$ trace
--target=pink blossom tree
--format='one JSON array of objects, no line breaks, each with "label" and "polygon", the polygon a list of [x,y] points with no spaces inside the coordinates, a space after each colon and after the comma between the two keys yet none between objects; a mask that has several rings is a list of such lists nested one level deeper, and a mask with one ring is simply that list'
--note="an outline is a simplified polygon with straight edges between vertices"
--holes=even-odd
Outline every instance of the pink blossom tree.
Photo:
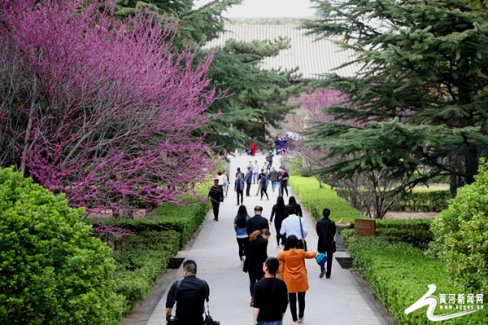
[{"label": "pink blossom tree", "polygon": [[[402,180],[391,177],[388,170],[376,169],[372,168],[354,172],[345,177],[333,172],[322,172],[332,166],[341,164],[342,161],[353,160],[358,157],[353,154],[346,156],[331,155],[330,148],[326,146],[310,145],[305,138],[305,142],[299,142],[295,150],[303,159],[303,163],[310,168],[311,173],[315,175],[320,182],[324,182],[337,188],[338,194],[346,199],[349,203],[363,214],[372,217],[383,218],[391,206],[401,193],[395,191]],[[328,114],[327,109],[335,106],[344,107],[344,109],[354,109],[347,100],[347,96],[337,91],[325,89],[318,89],[302,97],[302,103],[307,112],[307,119],[301,123],[297,122],[292,124],[298,125],[302,124],[305,130],[304,134],[307,134],[307,128],[313,128],[316,123],[334,123],[341,127],[362,129],[368,122],[358,120],[342,119],[339,114]],[[406,117],[408,113],[397,111],[398,117]]]},{"label": "pink blossom tree", "polygon": [[0,0],[0,165],[13,165],[52,191],[65,193],[72,206],[85,206],[89,210],[130,208],[136,204],[148,206],[174,200],[182,193],[204,178],[211,164],[206,154],[209,150],[202,138],[193,136],[210,118],[202,113],[214,102],[215,94],[210,88],[207,73],[213,55],[197,60],[197,49],[188,48],[180,53],[172,44],[176,30],[173,24],[145,15],[119,20],[114,17],[111,3],[100,0],[88,3],[84,1],[28,0],[10,1]]}]

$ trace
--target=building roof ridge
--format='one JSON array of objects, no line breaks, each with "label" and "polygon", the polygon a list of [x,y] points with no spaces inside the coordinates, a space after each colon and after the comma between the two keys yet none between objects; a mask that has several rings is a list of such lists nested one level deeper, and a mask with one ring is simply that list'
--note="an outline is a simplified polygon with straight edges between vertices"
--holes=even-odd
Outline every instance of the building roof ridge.
[{"label": "building roof ridge", "polygon": [[308,18],[297,18],[284,17],[280,18],[235,18],[227,19],[229,24],[234,25],[300,25],[307,21],[313,20],[312,18],[306,19]]}]

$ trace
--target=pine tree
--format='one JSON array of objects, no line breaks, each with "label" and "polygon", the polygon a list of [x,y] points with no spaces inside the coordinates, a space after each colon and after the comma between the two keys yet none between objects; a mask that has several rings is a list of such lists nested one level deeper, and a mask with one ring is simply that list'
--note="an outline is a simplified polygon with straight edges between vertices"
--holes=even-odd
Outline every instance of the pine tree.
[{"label": "pine tree", "polygon": [[[230,41],[216,51],[216,55],[209,72],[212,81],[211,86],[220,92],[221,98],[214,103],[206,113],[218,116],[202,129],[207,142],[220,148],[233,149],[237,147],[246,147],[252,138],[263,143],[268,135],[266,126],[277,126],[294,107],[289,102],[289,98],[298,95],[302,88],[296,71],[266,71],[260,68],[260,64],[265,58],[275,56],[282,50],[288,48],[289,44],[286,39],[279,39],[261,42],[257,41],[249,43]],[[194,0],[164,1],[140,1],[118,0],[117,5],[117,13],[122,16],[134,14],[138,9],[151,10],[159,15],[178,22],[178,32],[175,43],[182,48],[189,43],[202,46],[219,35],[224,29],[224,19],[221,13],[232,5],[240,4],[243,0],[219,0],[213,1],[197,9],[192,9]],[[202,50],[201,54],[208,54],[209,50]]]},{"label": "pine tree", "polygon": [[[405,1],[385,0],[372,1],[350,0],[335,2],[316,0],[317,7],[321,13],[321,19],[305,24],[310,32],[320,37],[340,37],[342,47],[355,50],[356,55],[352,62],[362,64],[362,69],[355,77],[343,77],[333,74],[326,76],[325,86],[348,95],[348,100],[328,108],[326,113],[334,116],[336,123],[319,123],[312,132],[311,145],[330,148],[329,157],[343,157],[337,162],[322,172],[336,173],[339,177],[346,177],[362,171],[375,170],[388,171],[392,177],[409,178],[403,187],[426,181],[434,175],[447,174],[451,175],[451,192],[464,183],[472,183],[477,170],[479,157],[485,155],[488,142],[488,98],[486,90],[488,85],[488,25],[485,12],[466,5],[463,1],[451,0],[435,0],[429,1],[409,0]],[[358,128],[341,122],[350,119],[361,124]]]}]

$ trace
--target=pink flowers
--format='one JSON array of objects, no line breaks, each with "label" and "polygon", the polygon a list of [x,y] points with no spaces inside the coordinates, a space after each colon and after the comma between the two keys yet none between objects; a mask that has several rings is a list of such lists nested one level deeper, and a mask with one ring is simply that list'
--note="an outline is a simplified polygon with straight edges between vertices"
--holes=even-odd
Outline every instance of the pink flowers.
[{"label": "pink flowers", "polygon": [[[106,208],[125,208],[133,206],[135,201],[148,205],[153,205],[174,199],[204,177],[210,162],[205,156],[209,148],[194,133],[210,120],[203,112],[214,102],[215,94],[209,88],[208,69],[213,56],[208,56],[197,62],[196,58],[197,50],[189,48],[180,53],[172,46],[172,38],[175,32],[173,24],[140,15],[123,21],[115,18],[111,12],[109,3],[101,1],[90,4],[80,1],[45,1],[21,0],[0,2],[0,70],[4,70],[0,76],[0,93],[9,94],[0,99],[0,146],[10,154],[0,155],[0,163],[4,165],[13,163],[44,186],[55,192],[65,192],[72,206],[85,206],[89,209]],[[108,8],[101,13],[100,7]]]}]

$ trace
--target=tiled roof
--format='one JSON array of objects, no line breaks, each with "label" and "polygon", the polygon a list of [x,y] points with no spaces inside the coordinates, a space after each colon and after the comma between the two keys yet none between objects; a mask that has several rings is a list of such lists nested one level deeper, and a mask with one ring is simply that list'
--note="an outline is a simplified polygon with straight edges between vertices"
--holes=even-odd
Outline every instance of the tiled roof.
[{"label": "tiled roof", "polygon": [[333,69],[350,60],[353,54],[350,50],[344,50],[332,41],[323,39],[318,41],[314,35],[305,35],[306,31],[300,27],[303,21],[298,20],[282,19],[256,19],[248,20],[234,20],[228,21],[225,25],[226,31],[217,38],[206,44],[206,48],[222,47],[226,40],[233,39],[239,41],[272,40],[282,37],[286,37],[290,39],[290,48],[281,51],[278,56],[265,59],[262,64],[263,69],[291,69],[298,67],[300,72],[305,79],[319,79],[320,75],[325,73],[334,72],[342,76],[351,76],[356,74],[359,70],[359,65],[350,65],[333,71]]}]

